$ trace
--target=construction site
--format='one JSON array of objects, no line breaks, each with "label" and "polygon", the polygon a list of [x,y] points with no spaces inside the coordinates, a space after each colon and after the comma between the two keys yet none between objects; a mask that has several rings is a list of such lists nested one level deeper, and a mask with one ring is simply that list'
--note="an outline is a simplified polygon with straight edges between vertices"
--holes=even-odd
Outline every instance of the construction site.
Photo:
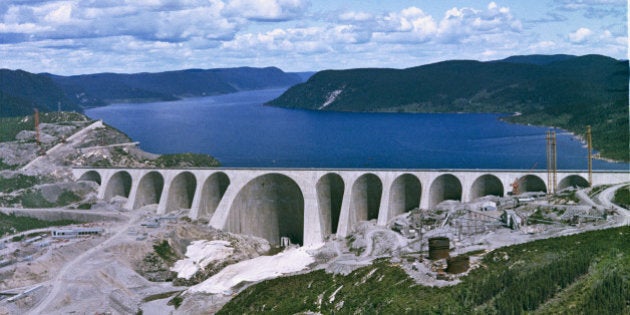
[{"label": "construction site", "polygon": [[[348,274],[357,268],[369,265],[374,259],[388,257],[397,262],[419,283],[434,286],[453,285],[472,268],[476,267],[485,253],[500,247],[540,239],[627,224],[630,216],[605,200],[606,196],[613,186],[590,198],[587,191],[571,189],[554,196],[487,197],[473,203],[445,202],[430,210],[414,209],[393,219],[387,226],[377,226],[375,221],[358,222],[349,237],[341,239],[333,237],[316,248],[298,248],[294,245],[276,250],[264,239],[233,234],[212,229],[200,222],[188,221],[185,211],[173,216],[155,217],[155,205],[131,212],[119,209],[120,221],[101,221],[73,227],[53,228],[6,237],[2,241],[1,294],[5,297],[0,303],[5,313],[68,313],[92,310],[96,313],[127,313],[159,311],[185,314],[202,310],[215,310],[249,284],[278,276],[321,269],[334,273]],[[176,309],[168,303],[177,295],[184,295],[183,304]],[[158,255],[155,245],[164,243],[170,254]],[[577,202],[571,201],[574,194],[582,199]],[[261,261],[267,256],[271,261]]]},{"label": "construction site", "polygon": [[[69,205],[44,209],[27,209],[21,206],[1,208],[6,215],[37,217],[44,220],[65,218],[78,221],[74,224],[7,233],[0,241],[0,314],[65,314],[72,313],[119,314],[213,314],[245,288],[264,280],[317,270],[346,275],[379,259],[385,258],[398,265],[419,284],[430,286],[453,286],[472,270],[478,267],[483,256],[500,247],[543,239],[630,224],[630,211],[612,202],[614,192],[628,187],[629,182],[591,186],[590,140],[588,136],[589,156],[588,179],[558,189],[554,132],[547,134],[548,190],[533,191],[526,180],[515,180],[505,194],[480,196],[468,201],[445,198],[425,209],[416,205],[408,206],[381,225],[377,217],[370,215],[370,200],[366,201],[366,218],[353,222],[344,236],[329,232],[318,244],[295,245],[287,236],[275,241],[245,233],[234,233],[213,227],[207,218],[192,216],[190,208],[183,207],[159,214],[157,202],[148,202],[133,209],[125,208],[129,196],[114,195],[108,201],[97,198],[98,184],[88,180],[78,180],[71,176],[71,167],[89,165],[96,158],[115,160],[123,147],[126,166],[143,167],[150,155],[142,152],[113,130],[98,125],[86,123],[57,136],[57,143],[35,156],[29,153],[23,156],[20,169],[1,172],[6,179],[19,174],[56,174],[56,180],[31,188],[3,193],[1,197],[14,203],[31,190],[41,192],[46,198],[68,189],[81,196]],[[8,154],[6,147],[15,148],[20,144],[9,144],[0,151],[19,160],[17,151]],[[96,143],[94,139],[118,139],[123,146],[116,143]],[[80,209],[82,204],[89,204],[89,209]],[[40,136],[37,131],[38,149]]]}]

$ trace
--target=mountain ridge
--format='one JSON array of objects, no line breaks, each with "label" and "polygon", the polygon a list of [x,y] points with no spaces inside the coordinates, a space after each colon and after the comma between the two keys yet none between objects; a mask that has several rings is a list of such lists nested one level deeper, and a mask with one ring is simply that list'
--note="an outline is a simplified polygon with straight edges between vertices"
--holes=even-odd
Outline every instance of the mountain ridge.
[{"label": "mountain ridge", "polygon": [[531,55],[519,55],[511,56],[503,59],[492,61],[495,62],[501,62],[524,63],[529,64],[544,65],[555,62],[560,61],[571,59],[577,57],[576,55],[562,54],[549,55],[537,54]]},{"label": "mountain ridge", "polygon": [[84,106],[98,106],[102,103],[112,103],[122,101],[132,102],[153,101],[170,101],[185,97],[207,96],[230,93],[246,90],[289,86],[303,81],[297,74],[287,73],[276,67],[255,68],[251,67],[238,67],[235,68],[189,69],[150,73],[146,72],[129,74],[107,73],[101,73],[71,76],[62,76],[48,75],[60,86]]},{"label": "mountain ridge", "polygon": [[372,112],[445,113],[466,112],[523,113],[519,116],[506,119],[513,122],[559,127],[583,136],[586,125],[592,125],[594,145],[603,156],[626,161],[630,160],[628,152],[628,60],[622,61],[599,55],[588,55],[580,56],[560,55],[542,56],[538,55],[530,58],[519,56],[503,61],[451,60],[403,69],[391,69],[371,68],[321,71],[315,74],[306,82],[293,86],[280,96],[265,104],[279,107],[329,111]]},{"label": "mountain ridge", "polygon": [[276,67],[255,68],[251,67],[239,67],[237,68],[190,69],[150,73],[146,72],[125,74],[108,72],[82,75],[64,76],[47,73],[37,74],[19,70],[0,69],[0,117],[32,114],[34,107],[43,112],[61,110],[81,112],[83,108],[102,106],[117,102],[130,102],[173,101],[185,97],[194,97],[215,95],[247,90],[284,87],[303,82],[308,73],[295,73],[285,72]]},{"label": "mountain ridge", "polygon": [[21,70],[16,70],[0,69],[0,117],[7,116],[27,115],[33,113],[33,109],[37,108],[42,111],[53,111],[57,110],[76,111],[80,110],[78,104],[66,96],[65,92],[61,89],[49,78]]}]

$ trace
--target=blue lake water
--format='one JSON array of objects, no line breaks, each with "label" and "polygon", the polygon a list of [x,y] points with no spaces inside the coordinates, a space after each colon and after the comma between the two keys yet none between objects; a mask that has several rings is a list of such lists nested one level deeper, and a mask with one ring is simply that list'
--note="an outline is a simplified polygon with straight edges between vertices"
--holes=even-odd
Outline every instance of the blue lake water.
[{"label": "blue lake water", "polygon": [[[126,133],[146,151],[157,153],[193,152],[213,155],[226,167],[307,167],[355,168],[508,169],[546,169],[545,135],[547,128],[502,123],[497,114],[402,114],[325,112],[276,108],[261,105],[282,93],[284,89],[239,92],[238,93],[170,102],[135,104],[118,104],[85,110],[90,118],[101,119]],[[557,139],[558,169],[587,169],[586,145],[560,129]],[[594,159],[592,168],[629,170],[630,165],[626,163],[611,163]]]}]

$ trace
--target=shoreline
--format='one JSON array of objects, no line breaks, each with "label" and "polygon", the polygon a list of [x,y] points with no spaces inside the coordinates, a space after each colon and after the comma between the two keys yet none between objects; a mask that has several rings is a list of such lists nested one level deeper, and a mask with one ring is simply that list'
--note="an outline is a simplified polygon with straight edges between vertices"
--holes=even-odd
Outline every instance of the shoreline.
[{"label": "shoreline", "polygon": [[[503,118],[510,117],[517,117],[522,116],[522,112],[516,112],[511,115],[507,116],[499,117],[499,121],[500,120],[506,123],[513,124],[525,125],[530,126],[543,127],[561,131],[569,134],[576,139],[585,147],[587,146],[586,141],[582,135],[558,126],[554,126],[542,125],[528,123],[524,124],[523,123],[508,121]],[[593,160],[598,160],[610,163],[622,164],[626,164],[630,163],[630,161],[618,160],[606,157],[602,157],[600,153],[597,149],[593,147],[591,155]]]},{"label": "shoreline", "polygon": [[[485,112],[481,113],[475,112],[467,112],[463,113],[459,112],[453,113],[443,112],[445,113],[432,112],[428,113],[412,112],[407,112],[401,113],[389,111],[372,111],[368,112],[352,111],[345,111],[327,110],[321,111],[313,109],[295,108],[289,108],[272,105],[272,107],[286,109],[291,109],[296,112],[308,112],[319,113],[323,112],[350,113],[356,113],[361,115],[378,114],[405,115],[433,115],[437,114],[450,115],[460,115],[464,114],[473,115],[482,115],[480,116],[492,115],[493,119],[498,118],[501,123],[513,124],[523,126],[534,126],[540,128],[558,128],[553,126],[538,125],[517,121],[512,121],[511,117],[518,117],[526,115],[518,111],[510,113]],[[617,160],[599,155],[593,155],[594,158],[606,163],[623,164],[629,163],[621,159]],[[575,146],[585,146],[584,138],[574,132],[564,129],[559,128],[561,132],[567,132],[571,134],[571,138],[581,142]],[[255,98],[260,106],[265,107],[262,103],[264,103],[265,96]],[[95,115],[90,111],[86,111],[87,116],[93,118],[104,118],[99,115]],[[220,157],[219,152],[204,152],[207,154]],[[153,152],[161,152],[156,147],[146,148]],[[267,164],[271,167],[276,166],[275,160]],[[232,161],[237,165],[241,165],[241,161]],[[538,130],[543,134],[542,139],[544,144],[544,131]],[[294,165],[293,161],[289,161],[289,165]],[[258,91],[275,90],[275,89],[258,90]],[[586,157],[586,150],[584,150],[583,156]],[[423,163],[427,165],[437,163]],[[261,165],[258,163],[254,162],[254,165]],[[189,100],[199,99],[197,98],[191,98]],[[365,163],[372,165],[370,161]],[[242,93],[231,93],[232,95]],[[617,169],[622,166],[616,166]],[[248,93],[253,91],[245,91]],[[315,163],[319,165],[323,163]],[[217,96],[210,96],[211,98]],[[597,153],[599,151],[593,151]]]}]

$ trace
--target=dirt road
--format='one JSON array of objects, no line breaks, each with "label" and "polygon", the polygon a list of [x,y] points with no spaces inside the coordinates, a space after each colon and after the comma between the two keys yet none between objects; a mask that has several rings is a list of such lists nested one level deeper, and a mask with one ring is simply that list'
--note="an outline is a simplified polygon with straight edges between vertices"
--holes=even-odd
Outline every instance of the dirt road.
[{"label": "dirt road", "polygon": [[51,288],[47,296],[34,308],[27,314],[48,314],[53,313],[51,308],[54,307],[54,301],[59,301],[59,296],[74,271],[81,266],[81,263],[88,258],[103,250],[104,249],[118,238],[125,234],[128,228],[132,225],[137,223],[140,218],[139,216],[127,216],[127,220],[123,223],[119,225],[113,225],[114,227],[109,232],[114,233],[108,238],[103,240],[103,242],[79,255],[75,258],[64,265],[55,278],[51,280],[48,284]]},{"label": "dirt road", "polygon": [[612,201],[614,194],[618,189],[627,185],[627,183],[623,184],[619,184],[606,189],[600,193],[597,197],[601,204],[608,209],[613,208],[621,215],[625,218],[623,220],[621,225],[630,225],[630,211],[613,203]]}]

